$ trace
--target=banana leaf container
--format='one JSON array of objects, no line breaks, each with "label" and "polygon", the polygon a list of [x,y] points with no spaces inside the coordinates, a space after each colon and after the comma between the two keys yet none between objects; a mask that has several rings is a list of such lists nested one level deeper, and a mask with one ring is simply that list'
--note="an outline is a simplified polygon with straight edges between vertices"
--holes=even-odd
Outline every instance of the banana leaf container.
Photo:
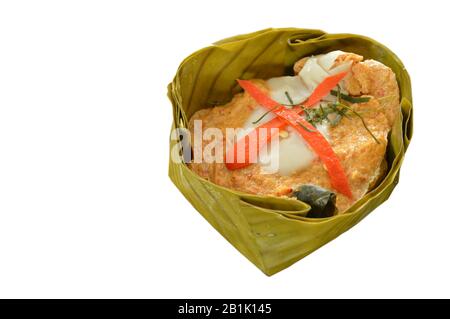
[{"label": "banana leaf container", "polygon": [[[335,238],[355,225],[387,199],[398,182],[401,164],[412,135],[412,95],[409,75],[399,58],[385,46],[367,37],[351,34],[329,34],[319,30],[291,28],[267,29],[248,34],[236,36],[219,41],[190,55],[181,64],[172,82],[168,87],[168,95],[173,107],[173,128],[186,128],[189,118],[200,109],[228,102],[234,94],[240,91],[235,79],[268,78],[292,73],[292,65],[301,57],[337,50],[352,52],[363,55],[365,59],[375,59],[390,67],[396,75],[400,90],[401,115],[397,119],[390,134],[386,155],[388,170],[384,180],[344,213],[328,218],[309,218],[305,217],[310,208],[306,203],[286,199],[252,195],[239,192],[216,185],[194,174],[182,160],[181,155],[177,161],[170,160],[169,175],[174,184],[200,214],[238,250],[267,275],[272,275],[291,265]],[[178,141],[171,138],[170,148],[176,147]]]}]

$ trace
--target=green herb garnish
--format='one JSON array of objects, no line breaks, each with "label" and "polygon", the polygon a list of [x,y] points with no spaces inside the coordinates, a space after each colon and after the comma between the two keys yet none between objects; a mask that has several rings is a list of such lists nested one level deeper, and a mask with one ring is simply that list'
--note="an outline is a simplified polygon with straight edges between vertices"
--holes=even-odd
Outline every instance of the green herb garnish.
[{"label": "green herb garnish", "polygon": [[315,132],[315,130],[312,130],[308,128],[300,122],[295,122],[305,130],[309,132]]},{"label": "green herb garnish", "polygon": [[339,101],[341,97],[343,101],[344,100],[350,103],[364,103],[369,102],[371,98],[369,97],[353,97],[351,96],[340,92],[339,88],[338,91],[333,90],[331,91],[331,95],[338,97],[339,97]]},{"label": "green herb garnish", "polygon": [[[364,127],[375,141],[376,143],[380,144],[380,142],[368,127],[362,115],[349,106],[343,103],[343,101],[351,103],[364,103],[370,101],[371,97],[352,97],[341,92],[341,88],[338,86],[336,91],[331,91],[331,94],[337,98],[335,103],[329,103],[324,106],[320,103],[319,108],[306,108],[301,105],[299,105],[304,112],[306,121],[316,128],[316,125],[325,121],[329,122],[332,126],[336,126],[340,122],[343,117],[350,118],[347,112],[351,112],[360,119]],[[252,123],[255,124],[259,123],[265,116],[279,107],[279,104],[263,114],[262,116]],[[285,94],[290,104],[280,104],[286,106],[296,106],[293,101],[288,91],[284,91]],[[300,127],[309,132],[313,132],[315,131],[308,128],[300,122],[296,122]],[[335,114],[335,118],[332,120],[328,119],[330,114]]]},{"label": "green herb garnish", "polygon": [[294,105],[294,103],[290,95],[286,90],[285,92],[284,92],[288,100],[291,105]]},{"label": "green herb garnish", "polygon": [[[370,101],[370,97],[360,97],[358,98],[349,96],[349,95],[341,93],[341,88],[339,85],[337,91],[331,91],[332,95],[336,96],[336,103],[332,104],[335,109],[337,114],[336,118],[339,117],[339,121],[343,116],[348,117],[345,111],[349,111],[356,115],[361,121],[367,131],[377,144],[380,144],[380,142],[377,138],[372,132],[369,128],[361,115],[349,106],[341,102],[341,98],[346,101],[352,103],[364,103]],[[358,100],[360,102],[354,102]]]},{"label": "green herb garnish", "polygon": [[276,106],[271,109],[267,111],[260,117],[255,121],[251,123],[253,124],[257,124],[259,122],[266,116],[271,112],[275,110],[275,109],[279,107],[278,105]]}]

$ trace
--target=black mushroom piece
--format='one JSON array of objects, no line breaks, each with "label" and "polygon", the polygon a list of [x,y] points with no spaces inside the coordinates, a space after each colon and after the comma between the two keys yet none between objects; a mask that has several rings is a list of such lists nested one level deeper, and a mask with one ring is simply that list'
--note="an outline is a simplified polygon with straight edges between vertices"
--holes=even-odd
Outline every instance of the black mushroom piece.
[{"label": "black mushroom piece", "polygon": [[308,212],[307,217],[314,218],[321,218],[334,216],[337,211],[336,204],[336,194],[330,191],[315,185],[306,184],[301,186],[293,192],[293,196],[297,199],[310,205],[312,209]]}]

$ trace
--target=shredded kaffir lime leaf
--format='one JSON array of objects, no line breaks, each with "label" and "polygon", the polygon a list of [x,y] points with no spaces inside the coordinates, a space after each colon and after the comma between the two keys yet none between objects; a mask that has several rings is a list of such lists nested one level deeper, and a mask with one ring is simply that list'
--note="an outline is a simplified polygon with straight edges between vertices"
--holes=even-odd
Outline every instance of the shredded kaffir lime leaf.
[{"label": "shredded kaffir lime leaf", "polygon": [[336,92],[336,90],[332,90],[331,93],[331,95],[338,97],[339,95],[339,98],[350,103],[364,103],[369,102],[371,98],[369,97],[354,97],[340,92],[339,88]]}]

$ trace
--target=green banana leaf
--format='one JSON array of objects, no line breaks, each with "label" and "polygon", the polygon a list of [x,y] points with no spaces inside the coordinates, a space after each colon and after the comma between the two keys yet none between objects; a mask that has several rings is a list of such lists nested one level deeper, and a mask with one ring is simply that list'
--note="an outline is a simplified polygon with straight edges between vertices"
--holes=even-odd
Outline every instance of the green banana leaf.
[{"label": "green banana leaf", "polygon": [[[383,181],[343,214],[325,218],[309,218],[305,217],[310,208],[306,203],[278,198],[246,194],[216,185],[196,175],[183,163],[169,162],[169,176],[180,191],[214,228],[245,256],[267,275],[272,275],[284,269],[335,238],[355,225],[389,197],[399,179],[399,172],[405,152],[412,136],[412,95],[409,75],[399,58],[385,46],[367,37],[350,34],[328,34],[319,30],[285,28],[283,29],[269,29],[225,39],[192,54],[182,62],[172,82],[168,87],[168,94],[173,106],[173,128],[186,128],[190,116],[200,109],[228,102],[234,94],[240,91],[235,80],[240,79],[266,78],[288,74],[292,74],[292,66],[299,58],[310,55],[324,53],[337,49],[363,55],[365,59],[375,59],[387,65],[395,72],[401,93],[401,115],[397,120],[390,134],[386,158],[388,162],[388,171]],[[178,142],[171,139],[171,150]]]}]

